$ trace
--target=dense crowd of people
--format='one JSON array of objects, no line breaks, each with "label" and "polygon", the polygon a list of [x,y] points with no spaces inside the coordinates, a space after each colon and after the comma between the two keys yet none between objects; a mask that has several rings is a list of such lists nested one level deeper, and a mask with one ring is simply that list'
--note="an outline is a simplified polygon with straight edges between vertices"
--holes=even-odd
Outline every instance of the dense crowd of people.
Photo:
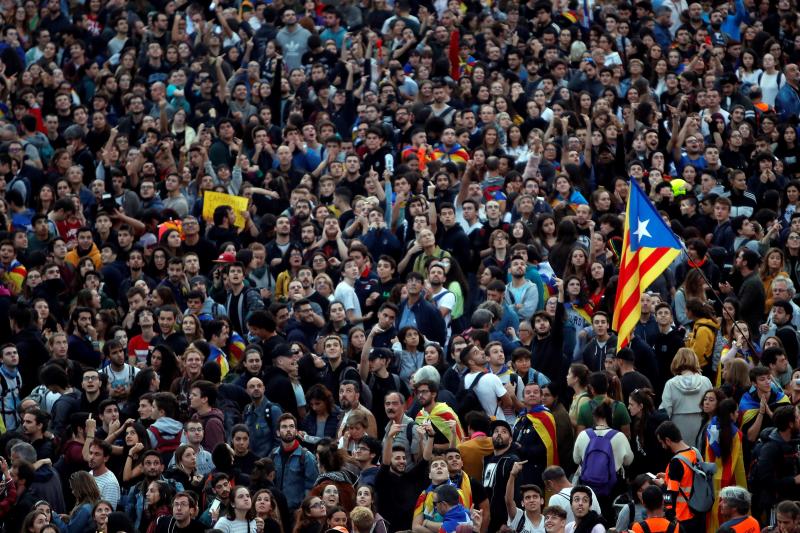
[{"label": "dense crowd of people", "polygon": [[[7,0],[0,4],[0,519],[4,533],[323,533],[423,533],[800,532],[800,204],[800,33],[796,0],[593,0],[456,0],[222,1],[155,0]],[[628,196],[642,189],[684,249],[641,295],[639,319],[627,346],[619,350],[614,322]]]}]

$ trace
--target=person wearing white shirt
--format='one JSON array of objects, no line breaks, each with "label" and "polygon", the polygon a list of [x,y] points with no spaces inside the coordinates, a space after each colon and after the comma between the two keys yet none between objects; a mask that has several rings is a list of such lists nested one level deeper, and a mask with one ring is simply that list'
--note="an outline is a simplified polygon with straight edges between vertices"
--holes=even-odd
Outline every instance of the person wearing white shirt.
[{"label": "person wearing white shirt", "polygon": [[762,101],[770,106],[774,107],[776,98],[781,88],[786,82],[786,78],[777,67],[776,61],[773,55],[768,53],[763,55],[762,62],[763,72],[757,78],[757,85],[761,88],[762,96]]},{"label": "person wearing white shirt", "polygon": [[[611,404],[604,402],[598,405],[594,410],[593,416],[595,424],[593,429],[596,437],[605,437],[608,433],[615,432],[611,438],[611,446],[614,457],[615,465],[615,469],[618,473],[623,467],[631,464],[634,458],[634,455],[627,437],[624,433],[612,429],[607,423],[611,418]],[[573,459],[576,465],[582,466],[585,453],[589,446],[591,440],[587,430],[583,430],[576,438],[573,450]]]},{"label": "person wearing white shirt", "polygon": [[[485,412],[489,417],[502,415],[502,408],[512,406],[512,400],[508,389],[504,387],[499,377],[489,372],[486,372],[487,358],[483,349],[475,345],[470,345],[463,349],[461,355],[461,362],[469,369],[464,377],[464,386],[467,391],[480,375],[480,379],[473,389]],[[510,383],[508,387],[514,387]]]},{"label": "person wearing white shirt", "polygon": [[[513,465],[506,487],[505,496],[505,502],[508,515],[507,526],[516,532],[525,533],[545,533],[545,521],[542,511],[544,500],[544,494],[539,486],[531,484],[522,485],[519,489],[521,494],[524,511],[517,506],[514,500],[515,484],[518,476],[527,461],[520,461]],[[524,520],[524,525],[520,526]]]},{"label": "person wearing white shirt", "polygon": [[[251,497],[248,488],[243,486],[237,486],[231,490],[230,499],[230,504],[226,515],[219,518],[214,525],[214,529],[227,533],[257,533],[257,531],[263,531],[263,519],[257,517],[254,508],[251,504]],[[216,512],[211,514],[213,520],[215,517]]]},{"label": "person wearing white shirt", "polygon": [[573,488],[571,499],[571,506],[574,517],[574,521],[568,523],[565,529],[565,533],[574,533],[578,527],[587,521],[591,526],[589,529],[581,528],[592,533],[605,533],[607,530],[601,516],[590,508],[594,500],[591,489],[585,485],[580,485]]},{"label": "person wearing white shirt", "polygon": [[[558,507],[564,509],[567,515],[566,522],[574,522],[574,516],[571,505],[571,497],[573,486],[568,479],[563,468],[559,466],[553,465],[544,470],[542,477],[546,491],[552,495],[548,501],[548,507]],[[601,509],[597,497],[591,489],[592,495],[591,509],[599,514],[601,513]]]}]

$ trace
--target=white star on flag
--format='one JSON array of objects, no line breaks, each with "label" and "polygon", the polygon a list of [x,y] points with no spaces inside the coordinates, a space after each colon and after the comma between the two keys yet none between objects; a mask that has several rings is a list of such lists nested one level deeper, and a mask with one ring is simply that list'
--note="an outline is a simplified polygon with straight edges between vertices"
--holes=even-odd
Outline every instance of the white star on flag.
[{"label": "white star on flag", "polygon": [[652,237],[652,236],[647,229],[647,227],[650,221],[649,219],[643,220],[637,218],[637,222],[638,222],[636,231],[633,233],[638,236],[638,240],[641,240],[644,236],[648,237]]}]

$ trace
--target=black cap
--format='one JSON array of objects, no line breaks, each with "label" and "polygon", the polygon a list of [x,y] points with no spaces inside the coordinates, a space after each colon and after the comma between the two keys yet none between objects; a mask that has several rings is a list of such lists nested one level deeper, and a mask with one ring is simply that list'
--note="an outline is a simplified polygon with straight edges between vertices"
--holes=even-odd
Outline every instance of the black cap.
[{"label": "black cap", "polygon": [[272,350],[270,354],[264,354],[274,359],[280,357],[292,357],[293,355],[290,345],[285,343],[282,343],[275,346]]},{"label": "black cap", "polygon": [[373,360],[381,358],[384,359],[390,359],[393,357],[393,353],[390,349],[386,348],[375,348],[370,351],[369,356],[369,360]]},{"label": "black cap", "polygon": [[507,429],[512,434],[512,429],[509,423],[504,419],[497,419],[491,422],[490,429],[491,433],[493,433],[497,427],[503,427]]}]

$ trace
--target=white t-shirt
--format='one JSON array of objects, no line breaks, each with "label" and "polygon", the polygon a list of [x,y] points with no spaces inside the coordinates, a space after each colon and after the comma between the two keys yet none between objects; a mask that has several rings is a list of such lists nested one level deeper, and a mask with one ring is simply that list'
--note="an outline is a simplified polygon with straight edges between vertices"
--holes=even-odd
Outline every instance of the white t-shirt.
[{"label": "white t-shirt", "polygon": [[[786,77],[779,71],[773,74],[769,74],[764,71],[761,75],[761,79],[758,83],[762,92],[762,101],[771,106],[775,106],[775,100],[780,89],[786,82]],[[777,82],[780,76],[780,84]]]},{"label": "white t-shirt", "polygon": [[[570,505],[572,487],[568,487],[551,496],[548,502],[548,506],[559,506],[567,512],[567,522],[574,522],[574,515]],[[591,488],[592,492],[592,502],[591,509],[599,514],[602,512],[596,495]]]},{"label": "white t-shirt", "polygon": [[[517,508],[516,513],[513,519],[509,518],[506,525],[511,528],[514,532],[525,533],[545,533],[544,524],[544,516],[540,516],[539,524],[536,525],[532,523],[526,514],[522,509]],[[522,529],[518,529],[519,525],[523,519],[525,523]]]},{"label": "white t-shirt", "polygon": [[106,374],[108,378],[109,385],[113,388],[122,386],[127,387],[131,386],[134,378],[139,371],[139,368],[132,366],[127,363],[125,363],[122,370],[118,372],[113,370],[113,368],[109,365],[103,368],[100,372]]},{"label": "white t-shirt", "polygon": [[342,303],[346,311],[353,310],[356,317],[361,317],[362,315],[361,307],[354,288],[344,281],[341,281],[336,287],[334,294],[334,300]]},{"label": "white t-shirt", "polygon": [[[474,389],[477,396],[486,414],[491,417],[502,413],[498,406],[498,398],[502,397],[507,392],[500,379],[495,374],[488,373],[483,376]],[[479,373],[475,372],[466,375],[464,382],[465,388],[468,389]]]}]

